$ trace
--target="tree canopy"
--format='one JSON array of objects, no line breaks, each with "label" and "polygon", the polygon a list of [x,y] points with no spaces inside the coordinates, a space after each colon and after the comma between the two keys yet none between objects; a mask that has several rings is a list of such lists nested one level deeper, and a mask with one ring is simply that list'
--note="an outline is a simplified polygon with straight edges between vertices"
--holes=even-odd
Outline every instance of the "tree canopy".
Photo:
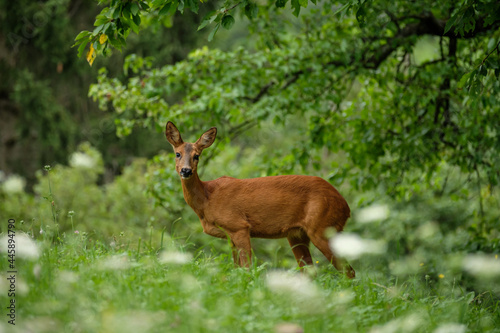
[{"label": "tree canopy", "polygon": [[[86,66],[86,60],[77,58],[71,46],[75,37],[81,29],[90,26],[101,9],[95,0],[75,1],[69,0],[35,1],[23,0],[19,1],[0,1],[0,71],[2,79],[0,84],[0,180],[2,172],[8,175],[14,173],[26,178],[30,191],[36,181],[35,172],[47,164],[67,163],[69,154],[73,152],[82,141],[87,141],[104,153],[104,160],[106,167],[106,181],[110,181],[115,174],[121,173],[121,168],[130,157],[126,155],[152,157],[162,145],[144,147],[137,142],[148,142],[156,133],[150,130],[136,131],[134,138],[116,139],[113,115],[101,112],[87,96],[88,86],[96,80],[98,69]],[[197,23],[197,16],[186,14],[170,28],[160,25],[143,28],[141,38],[129,37],[127,47],[109,57],[101,57],[95,65],[106,66],[112,76],[122,77],[123,57],[131,53],[147,56],[154,54],[156,59],[153,63],[157,66],[184,59],[190,50],[206,40],[206,36],[188,28]]]},{"label": "tree canopy", "polygon": [[[300,129],[308,140],[302,140],[274,160],[269,173],[282,173],[292,169],[291,164],[317,168],[325,147],[330,152],[346,152],[346,163],[332,162],[332,177],[338,181],[347,177],[355,186],[370,187],[383,183],[392,191],[405,191],[404,183],[434,182],[435,171],[445,163],[479,179],[485,176],[490,185],[497,185],[500,167],[498,151],[500,147],[499,86],[500,3],[496,1],[328,1],[319,3],[296,0],[278,2],[227,1],[205,15],[199,28],[211,29],[208,39],[212,39],[220,26],[230,30],[238,16],[246,24],[256,46],[223,51],[206,47],[193,51],[187,60],[157,68],[141,57],[129,57],[124,67],[128,77],[124,82],[111,77],[102,68],[97,84],[91,87],[90,95],[99,101],[101,108],[115,110],[120,134],[129,134],[134,125],[162,127],[169,118],[198,127],[216,124],[224,128],[226,137],[230,138],[265,121],[284,125],[295,116],[302,122]],[[190,10],[196,14],[202,5],[196,1],[111,1],[96,18],[94,32],[84,31],[75,38],[81,54],[86,50],[90,65],[97,53],[108,53],[110,49],[123,47],[131,30],[141,35],[140,27],[149,21],[170,19],[177,11]]]}]

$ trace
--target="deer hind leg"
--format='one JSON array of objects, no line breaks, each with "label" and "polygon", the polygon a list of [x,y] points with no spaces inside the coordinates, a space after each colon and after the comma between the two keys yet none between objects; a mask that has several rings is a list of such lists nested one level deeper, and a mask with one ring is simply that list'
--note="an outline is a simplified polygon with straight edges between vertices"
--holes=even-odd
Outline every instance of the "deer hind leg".
[{"label": "deer hind leg", "polygon": [[302,231],[297,232],[291,232],[287,237],[289,243],[291,247],[298,264],[301,268],[307,265],[312,265],[312,258],[309,250],[309,246],[310,240],[306,233]]},{"label": "deer hind leg", "polygon": [[355,272],[353,268],[342,260],[336,257],[330,248],[328,240],[322,235],[314,234],[316,235],[310,235],[310,238],[313,243],[324,255],[327,259],[329,261],[333,264],[335,268],[341,272],[343,272],[350,278],[355,278]]},{"label": "deer hind leg", "polygon": [[250,267],[251,257],[251,248],[250,233],[248,229],[240,230],[239,231],[230,233],[229,235],[233,245],[234,243],[233,252],[233,258],[236,265],[243,267]]}]

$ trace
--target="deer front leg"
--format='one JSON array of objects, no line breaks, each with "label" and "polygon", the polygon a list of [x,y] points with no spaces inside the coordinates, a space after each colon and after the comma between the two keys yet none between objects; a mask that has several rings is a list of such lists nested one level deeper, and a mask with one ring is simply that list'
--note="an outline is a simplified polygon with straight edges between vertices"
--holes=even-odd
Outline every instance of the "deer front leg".
[{"label": "deer front leg", "polygon": [[251,259],[251,248],[250,233],[248,229],[244,229],[236,232],[229,233],[231,240],[234,245],[233,252],[233,258],[236,266],[239,264],[242,267],[250,267]]},{"label": "deer front leg", "polygon": [[227,235],[225,231],[217,225],[213,223],[209,223],[202,219],[200,219],[201,225],[202,223],[203,231],[204,233],[214,237],[221,238],[227,238]]},{"label": "deer front leg", "polygon": [[237,249],[233,241],[231,239],[231,249],[233,261],[234,261],[234,265],[235,267],[239,267],[240,265],[239,254]]}]

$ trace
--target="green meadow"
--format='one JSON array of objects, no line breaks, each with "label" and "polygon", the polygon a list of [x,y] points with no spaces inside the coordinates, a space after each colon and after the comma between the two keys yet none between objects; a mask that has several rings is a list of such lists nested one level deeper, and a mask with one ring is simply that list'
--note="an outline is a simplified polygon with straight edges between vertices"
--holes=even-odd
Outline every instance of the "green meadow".
[{"label": "green meadow", "polygon": [[[3,187],[2,226],[0,301],[3,309],[1,332],[437,332],[500,332],[499,289],[500,260],[496,254],[470,253],[475,240],[468,230],[474,226],[461,227],[451,230],[438,224],[439,219],[452,218],[461,223],[469,218],[460,207],[445,200],[419,200],[403,205],[397,202],[373,203],[363,208],[355,208],[366,200],[371,201],[375,193],[350,198],[353,216],[348,222],[343,245],[352,248],[345,253],[358,275],[352,281],[335,270],[317,250],[313,251],[315,266],[299,272],[286,240],[253,240],[255,256],[250,270],[234,267],[228,242],[203,234],[197,218],[186,206],[175,220],[163,207],[154,207],[151,198],[142,202],[147,185],[141,182],[145,165],[138,160],[111,184],[104,187],[94,183],[99,168],[90,169],[81,165],[59,166],[38,172],[37,194],[5,192],[14,188]],[[9,281],[4,277],[9,270],[8,239],[15,240],[15,297],[8,297]],[[8,323],[9,299],[15,299],[15,326]],[[7,217],[15,218],[15,237],[7,236]],[[77,187],[95,196],[78,197],[78,192],[65,190]],[[180,180],[173,179],[179,189],[171,194],[181,201]],[[17,216],[39,216],[21,220]],[[133,223],[142,219],[144,225]]]}]

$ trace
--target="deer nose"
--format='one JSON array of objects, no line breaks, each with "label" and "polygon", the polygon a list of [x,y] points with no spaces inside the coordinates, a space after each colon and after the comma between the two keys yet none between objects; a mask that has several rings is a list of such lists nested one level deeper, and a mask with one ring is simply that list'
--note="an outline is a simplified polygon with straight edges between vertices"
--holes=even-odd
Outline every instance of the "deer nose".
[{"label": "deer nose", "polygon": [[190,168],[182,168],[180,172],[180,176],[183,178],[189,178],[192,174],[192,169]]}]

